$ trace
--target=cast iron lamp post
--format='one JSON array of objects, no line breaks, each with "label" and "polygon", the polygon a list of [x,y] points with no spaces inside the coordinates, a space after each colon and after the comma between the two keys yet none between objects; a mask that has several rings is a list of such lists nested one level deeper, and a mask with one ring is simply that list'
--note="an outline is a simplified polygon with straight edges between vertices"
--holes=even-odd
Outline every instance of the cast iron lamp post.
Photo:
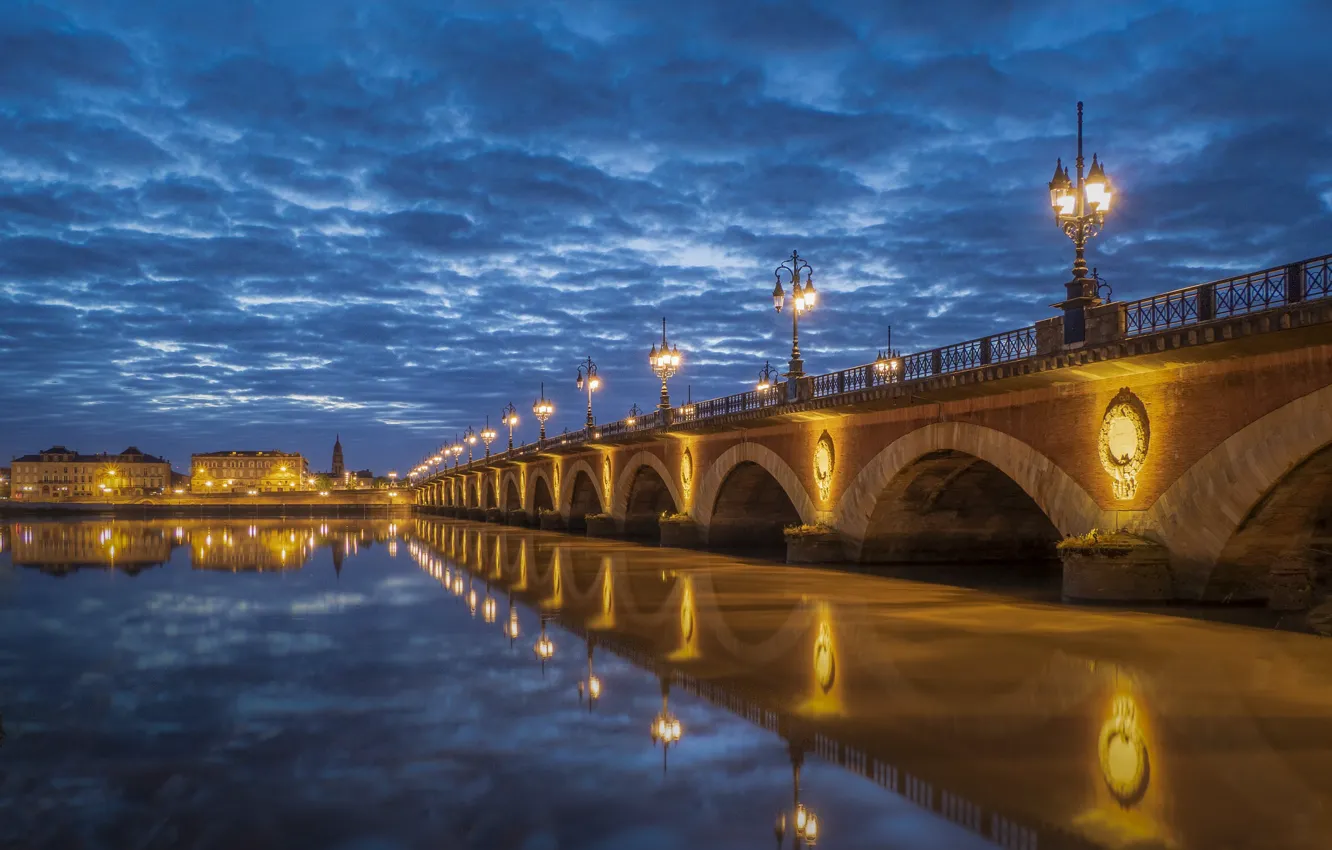
[{"label": "cast iron lamp post", "polygon": [[466,444],[469,458],[469,465],[472,463],[473,459],[472,449],[478,437],[470,425],[464,433],[463,438]]},{"label": "cast iron lamp post", "polygon": [[899,353],[891,346],[891,325],[888,329],[888,345],[886,349],[879,350],[878,355],[874,363],[874,369],[882,381],[891,381],[896,379],[900,368]]},{"label": "cast iron lamp post", "polygon": [[463,444],[455,434],[455,443],[450,448],[454,456],[455,470],[456,470],[460,462],[460,456],[463,450]]},{"label": "cast iron lamp post", "polygon": [[775,385],[774,374],[769,362],[765,361],[765,366],[758,373],[759,380],[756,385],[756,389],[762,393],[770,389]]},{"label": "cast iron lamp post", "polygon": [[490,446],[497,437],[496,433],[489,425],[488,416],[487,414],[484,428],[479,435],[484,444],[486,458],[490,457]]},{"label": "cast iron lamp post", "polygon": [[1056,224],[1075,244],[1075,260],[1072,271],[1072,278],[1066,285],[1066,300],[1056,305],[1064,310],[1064,338],[1066,344],[1085,341],[1085,309],[1100,303],[1096,280],[1088,274],[1085,256],[1086,243],[1099,232],[1109,211],[1114,192],[1102,166],[1094,152],[1090,170],[1084,177],[1083,139],[1083,102],[1077,102],[1077,132],[1076,181],[1070,179],[1067,169],[1058,158],[1053,179],[1048,184]]},{"label": "cast iron lamp post", "polygon": [[513,451],[513,429],[517,425],[519,420],[515,408],[511,402],[506,407],[501,410],[502,421],[508,428],[508,450]]},{"label": "cast iron lamp post", "polygon": [[554,412],[554,404],[544,397],[544,382],[541,385],[541,395],[534,403],[532,408],[534,416],[538,419],[540,426],[539,437],[540,441],[546,439],[545,425],[547,421]]},{"label": "cast iron lamp post", "polygon": [[[775,310],[782,311],[785,295],[782,284],[783,274],[790,279],[792,290],[791,294],[793,327],[793,342],[788,374],[791,379],[797,379],[804,376],[803,366],[798,343],[798,324],[800,313],[814,309],[816,293],[812,280],[812,269],[806,261],[798,256],[798,252],[793,251],[791,258],[779,265],[775,271],[776,284],[772,294]],[[802,286],[802,274],[805,281]]]},{"label": "cast iron lamp post", "polygon": [[642,411],[638,407],[636,403],[632,404],[625,421],[626,426],[631,427],[635,426],[639,417],[642,415]]},{"label": "cast iron lamp post", "polygon": [[660,350],[653,344],[649,357],[649,363],[652,371],[661,381],[660,399],[658,407],[661,410],[668,410],[670,405],[667,380],[678,372],[682,359],[679,349],[668,344],[666,330],[666,320],[663,316],[662,323],[662,337]]},{"label": "cast iron lamp post", "polygon": [[587,404],[586,425],[590,430],[593,426],[594,422],[592,404],[592,393],[600,387],[601,383],[597,371],[597,366],[588,356],[585,363],[579,365],[576,386],[579,391],[586,389],[588,400]]}]

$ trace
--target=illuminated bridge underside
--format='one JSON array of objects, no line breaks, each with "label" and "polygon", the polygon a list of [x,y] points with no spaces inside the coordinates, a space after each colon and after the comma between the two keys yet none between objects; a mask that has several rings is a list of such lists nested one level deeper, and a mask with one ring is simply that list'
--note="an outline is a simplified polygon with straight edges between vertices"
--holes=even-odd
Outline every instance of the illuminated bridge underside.
[{"label": "illuminated bridge underside", "polygon": [[[1166,578],[1152,598],[1262,600],[1297,608],[1328,574],[1332,489],[1332,297],[1268,309],[1151,332],[1143,304],[1111,305],[1139,323],[1110,334],[1090,332],[1088,344],[926,375],[913,380],[874,380],[866,367],[778,386],[770,399],[751,392],[628,424],[621,422],[527,446],[429,477],[414,491],[419,507],[449,513],[497,492],[533,526],[540,510],[558,512],[566,528],[582,528],[589,514],[606,513],[624,535],[655,540],[661,513],[683,513],[697,546],[783,545],[783,525],[829,525],[841,560],[877,563],[1055,558],[1057,540],[1096,531],[1129,533]],[[1089,583],[1115,597],[1115,562],[1107,561]]]}]

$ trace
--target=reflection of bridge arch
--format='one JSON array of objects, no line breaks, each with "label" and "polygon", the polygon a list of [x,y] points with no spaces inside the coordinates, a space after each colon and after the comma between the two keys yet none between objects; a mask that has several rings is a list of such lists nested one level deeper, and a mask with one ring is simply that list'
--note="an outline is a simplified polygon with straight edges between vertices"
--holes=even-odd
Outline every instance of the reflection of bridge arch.
[{"label": "reflection of bridge arch", "polygon": [[[1176,595],[1200,596],[1219,561],[1237,535],[1255,522],[1265,504],[1280,497],[1283,486],[1301,486],[1300,475],[1308,476],[1307,462],[1317,462],[1332,441],[1332,385],[1287,403],[1241,429],[1198,460],[1161,495],[1143,517],[1143,527],[1169,547],[1177,576],[1185,586],[1176,588]],[[1272,529],[1277,537],[1312,532],[1313,526],[1308,515],[1288,529]],[[1311,490],[1315,502],[1322,500]]]},{"label": "reflection of bridge arch", "polygon": [[999,431],[967,423],[930,423],[898,439],[881,451],[861,470],[841,497],[834,516],[834,523],[858,553],[863,545],[880,496],[903,470],[924,456],[938,452],[960,452],[991,465],[1021,487],[1062,535],[1082,534],[1099,525],[1102,511],[1081,486],[1049,459],[1026,444]]}]

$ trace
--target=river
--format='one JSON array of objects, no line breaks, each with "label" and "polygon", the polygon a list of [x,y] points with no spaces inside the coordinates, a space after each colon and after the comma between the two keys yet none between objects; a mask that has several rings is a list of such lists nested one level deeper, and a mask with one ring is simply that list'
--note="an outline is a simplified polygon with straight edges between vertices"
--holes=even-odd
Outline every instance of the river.
[{"label": "river", "polygon": [[14,521],[0,530],[0,846],[124,848],[747,848],[794,842],[799,809],[825,848],[1319,848],[1332,846],[1332,642],[1316,636],[1150,613],[1067,606],[1005,592],[781,565],[764,561],[420,517],[401,520]]}]

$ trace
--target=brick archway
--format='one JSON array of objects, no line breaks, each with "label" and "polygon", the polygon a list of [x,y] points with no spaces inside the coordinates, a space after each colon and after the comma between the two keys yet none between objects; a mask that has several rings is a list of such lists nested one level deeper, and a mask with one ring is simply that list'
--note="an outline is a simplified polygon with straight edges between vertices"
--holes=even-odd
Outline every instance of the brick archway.
[{"label": "brick archway", "polygon": [[538,482],[543,482],[547,492],[551,499],[551,509],[558,509],[558,503],[547,471],[541,467],[532,467],[528,469],[527,482],[527,490],[523,495],[523,502],[524,510],[534,515],[536,510],[535,499],[537,491]]},{"label": "brick archway", "polygon": [[609,513],[618,520],[623,520],[626,516],[633,483],[640,469],[646,467],[653,469],[662,479],[678,509],[683,503],[676,480],[664,462],[655,453],[640,451],[633,455],[624,465],[614,485],[613,498]]},{"label": "brick archway", "polygon": [[[508,469],[501,474],[499,485],[499,506],[503,511],[518,510],[523,508],[524,501],[520,485],[521,478],[514,469]],[[509,495],[511,489],[518,497],[515,504],[510,504]]]},{"label": "brick archway", "polygon": [[710,526],[715,509],[716,500],[727,477],[741,463],[754,463],[768,472],[782,488],[804,524],[815,524],[818,520],[818,513],[814,503],[801,483],[795,471],[774,451],[754,442],[743,442],[725,451],[714,461],[700,480],[692,511],[695,521],[705,528]]},{"label": "brick archway", "polygon": [[1183,590],[1200,592],[1227,544],[1263,498],[1301,463],[1332,443],[1332,386],[1327,386],[1292,401],[1240,429],[1197,461],[1156,500],[1143,516],[1141,532],[1155,538],[1168,547]]},{"label": "brick archway", "polygon": [[586,473],[591,482],[602,510],[605,510],[606,501],[599,473],[584,458],[579,458],[571,463],[562,473],[561,490],[557,503],[559,512],[567,520],[569,514],[573,492],[580,472]]},{"label": "brick archway", "polygon": [[863,544],[880,494],[904,468],[928,453],[945,450],[961,452],[991,464],[1010,478],[1027,493],[1063,536],[1081,534],[1104,524],[1102,511],[1087,492],[1052,461],[1023,442],[996,430],[962,422],[930,423],[898,439],[877,454],[858,474],[839,500],[834,515],[834,524],[858,551]]}]

